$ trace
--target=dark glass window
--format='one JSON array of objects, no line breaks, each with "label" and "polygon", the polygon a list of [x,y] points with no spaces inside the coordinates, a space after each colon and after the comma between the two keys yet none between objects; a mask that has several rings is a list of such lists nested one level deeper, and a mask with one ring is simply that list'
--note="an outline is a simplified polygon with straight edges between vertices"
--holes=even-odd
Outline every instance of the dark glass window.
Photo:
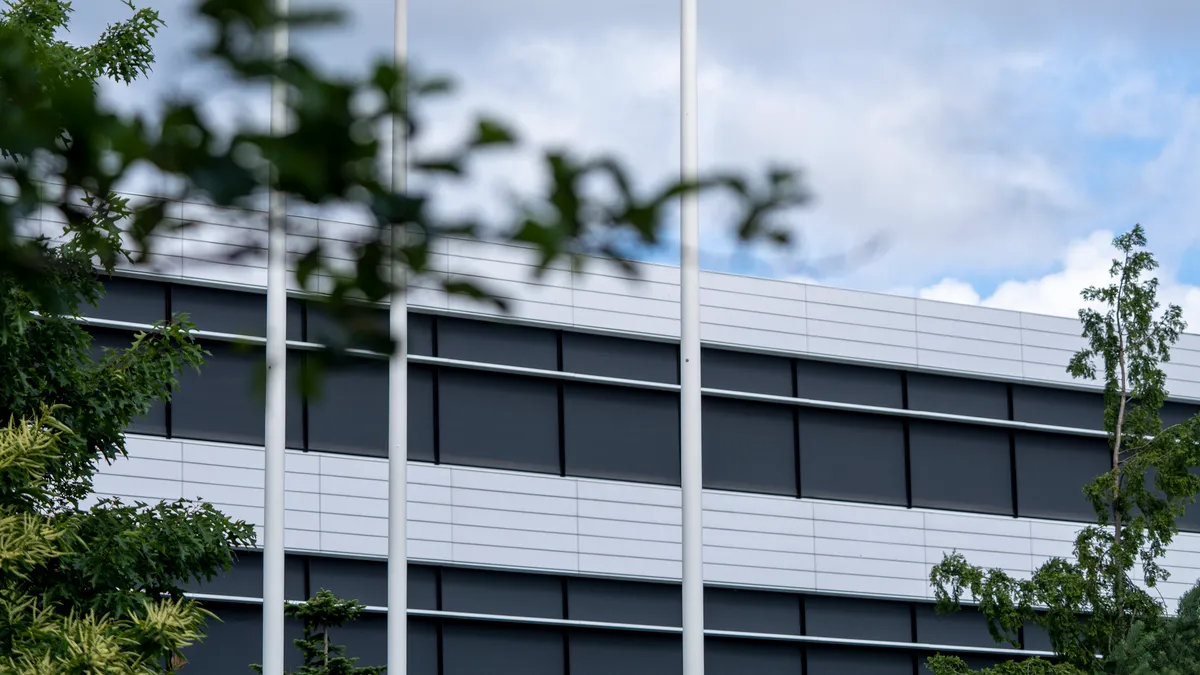
[{"label": "dark glass window", "polygon": [[905,505],[907,501],[903,424],[898,418],[802,408],[799,412],[799,426],[801,494],[806,497],[837,499],[887,504]]},{"label": "dark glass window", "polygon": [[442,572],[442,609],[448,611],[484,614],[540,617],[558,619],[563,619],[562,579],[553,576],[451,568],[444,568]]},{"label": "dark glass window", "polygon": [[799,398],[894,408],[902,408],[903,396],[901,373],[895,370],[812,360],[799,359],[795,361],[796,375],[796,394]]},{"label": "dark glass window", "polygon": [[916,605],[917,642],[928,644],[974,647],[996,647],[998,643],[991,637],[985,617],[977,611],[969,608],[951,614],[938,614],[933,605],[921,603]]},{"label": "dark glass window", "polygon": [[[230,673],[250,673],[249,664],[262,662],[262,606],[256,604],[204,603],[204,608],[215,613],[219,620],[209,620],[205,629],[205,640],[182,650],[187,663],[185,668],[189,675],[226,675]],[[285,650],[284,666],[290,673],[302,665],[301,653],[292,646],[294,640],[303,637],[303,627],[297,619],[287,619],[285,623],[285,639],[289,648]]]},{"label": "dark glass window", "polygon": [[447,463],[554,473],[559,473],[558,384],[549,380],[443,368],[438,375],[440,461]]},{"label": "dark glass window", "polygon": [[[315,299],[307,303],[305,340],[320,344],[336,344],[346,347],[380,349],[379,339],[390,334],[389,311],[386,307],[357,305],[349,309],[347,315],[339,320],[322,301]],[[431,325],[422,326],[421,319],[414,320],[417,315],[409,314],[409,331],[418,330],[416,337],[411,338],[409,353],[415,353],[412,348],[424,337],[428,343],[431,339]],[[426,329],[426,335],[420,335],[421,328]]]},{"label": "dark glass window", "polygon": [[[367,606],[387,607],[387,562],[315,556],[309,559],[309,595],[314,595],[321,589],[329,590],[341,598],[354,599]],[[409,565],[408,570],[408,603],[410,608],[437,609],[437,589],[435,568],[424,566]]]},{"label": "dark glass window", "polygon": [[1194,417],[1200,412],[1200,406],[1194,404],[1175,401],[1168,401],[1164,405],[1160,412],[1160,416],[1165,427],[1176,425]]},{"label": "dark glass window", "polygon": [[913,506],[1012,515],[1012,474],[1008,433],[1006,429],[914,420],[910,422],[910,439]]},{"label": "dark glass window", "polygon": [[705,673],[712,675],[798,675],[802,669],[802,650],[801,645],[766,641],[757,641],[709,638],[705,642]]},{"label": "dark glass window", "polygon": [[558,335],[553,330],[487,321],[470,320],[448,317],[439,317],[437,329],[437,355],[445,358],[553,370],[558,369]]},{"label": "dark glass window", "polygon": [[1000,382],[918,373],[907,373],[907,385],[908,405],[910,409],[985,418],[1009,419],[1007,385]]},{"label": "dark glass window", "polygon": [[[443,623],[442,675],[478,675],[482,673],[501,675],[561,675],[564,671],[564,642],[561,632],[557,629],[535,626],[488,623],[448,622]],[[573,675],[579,674],[572,668]]]},{"label": "dark glass window", "polygon": [[713,397],[703,399],[702,423],[703,429],[703,472],[705,487],[709,488],[789,495],[797,495],[794,407],[788,406]]},{"label": "dark glass window", "polygon": [[[264,444],[265,428],[264,386],[265,380],[263,347],[210,341],[202,345],[211,352],[200,372],[188,369],[181,374],[179,391],[173,396],[171,410],[171,434],[176,437],[260,445]],[[288,387],[287,414],[287,442],[290,447],[303,447],[303,412],[299,386],[300,358],[298,354],[289,354],[287,371]]]},{"label": "dark glass window", "polygon": [[[186,591],[214,595],[253,598],[262,598],[263,587],[262,554],[257,551],[242,551],[236,553],[236,561],[230,570],[221,572],[212,579],[207,581],[194,579],[180,586]],[[291,600],[306,600],[305,577],[306,558],[299,556],[287,555],[285,559],[285,598]]]},{"label": "dark glass window", "polygon": [[1102,430],[1105,407],[1102,394],[1084,391],[1024,385],[1013,385],[1013,418],[1018,421],[1067,427]]},{"label": "dark glass window", "polygon": [[570,635],[570,674],[576,675],[682,675],[682,659],[681,638],[677,635],[664,635],[644,633],[603,631],[571,630]]},{"label": "dark glass window", "polygon": [[[266,337],[267,309],[266,295],[261,293],[213,288],[180,284],[171,285],[171,309],[174,314],[186,313],[198,330],[238,335]],[[303,338],[302,302],[290,298],[287,303],[287,340],[299,340]]]},{"label": "dark glass window", "polygon": [[[387,360],[367,358],[353,358],[350,362],[324,368],[320,373],[319,392],[308,400],[309,449],[381,457],[388,456],[389,369]],[[408,428],[408,455],[411,460],[434,461],[434,397],[433,373],[431,367],[409,363],[407,388]]]},{"label": "dark glass window", "polygon": [[705,592],[705,626],[709,629],[732,631],[799,635],[801,627],[800,596],[788,593],[716,588],[707,588]]},{"label": "dark glass window", "polygon": [[408,642],[407,671],[408,675],[438,675],[438,627],[435,620],[416,617],[408,617]]},{"label": "dark glass window", "polygon": [[650,625],[680,626],[682,621],[681,590],[677,585],[658,583],[647,583],[600,579],[570,578],[568,582],[568,610],[570,619],[588,621]]},{"label": "dark glass window", "polygon": [[81,303],[79,310],[81,316],[142,324],[152,324],[167,319],[167,284],[160,282],[122,277],[112,277],[106,279],[102,279],[105,295],[99,299],[94,307],[86,303]]},{"label": "dark glass window", "polygon": [[674,392],[664,392],[569,382],[564,385],[564,427],[566,471],[567,475],[671,484],[678,485],[680,480],[680,446],[679,395]]},{"label": "dark glass window", "polygon": [[627,379],[678,384],[678,348],[675,344],[621,338],[567,331],[563,333],[563,371]]},{"label": "dark glass window", "polygon": [[1017,432],[1015,437],[1019,516],[1091,521],[1095,516],[1094,510],[1082,493],[1083,487],[1098,476],[1110,470],[1111,460],[1106,439],[1042,433]]},{"label": "dark glass window", "polygon": [[702,376],[702,385],[707,388],[786,396],[791,396],[793,392],[791,366],[790,359],[779,357],[742,352],[707,348],[702,350],[701,362]]},{"label": "dark glass window", "polygon": [[913,658],[911,654],[894,650],[814,645],[806,648],[807,675],[911,675],[913,671]]},{"label": "dark glass window", "polygon": [[910,604],[902,602],[826,596],[806,596],[804,602],[806,635],[850,639],[862,639],[897,642],[908,642],[912,640],[912,627]]},{"label": "dark glass window", "polygon": [[[92,359],[98,363],[103,357],[105,348],[121,351],[128,348],[132,345],[134,338],[134,332],[123,331],[97,327],[92,327],[87,330],[92,337]],[[127,432],[161,436],[168,435],[167,414],[167,407],[165,403],[160,401],[154,401],[145,416],[134,419],[128,428]]]}]

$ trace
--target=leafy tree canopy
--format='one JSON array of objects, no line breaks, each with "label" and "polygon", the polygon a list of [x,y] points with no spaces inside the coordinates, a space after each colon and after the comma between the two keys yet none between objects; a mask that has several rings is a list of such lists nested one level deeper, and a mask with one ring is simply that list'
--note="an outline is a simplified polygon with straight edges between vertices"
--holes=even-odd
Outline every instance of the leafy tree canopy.
[{"label": "leafy tree canopy", "polygon": [[1157,267],[1140,225],[1113,240],[1121,256],[1111,267],[1112,284],[1084,289],[1081,296],[1092,306],[1079,312],[1087,345],[1072,358],[1068,370],[1075,378],[1100,379],[1105,385],[1105,421],[1113,469],[1088,484],[1083,491],[1096,510],[1097,524],[1082,528],[1075,539],[1073,559],[1052,558],[1034,571],[1031,579],[1017,579],[999,569],[985,569],[972,564],[960,553],[948,555],[930,571],[939,606],[944,611],[955,611],[964,595],[978,602],[996,640],[1017,644],[1018,630],[1029,621],[1046,629],[1060,661],[1085,673],[1112,672],[1106,659],[1136,624],[1143,631],[1158,631],[1166,610],[1152,589],[1169,575],[1159,563],[1178,530],[1176,522],[1200,489],[1200,479],[1190,469],[1200,465],[1200,416],[1165,429],[1159,414],[1167,395],[1163,364],[1169,361],[1171,348],[1185,328],[1178,305],[1161,306],[1157,299],[1158,280],[1145,277]]}]

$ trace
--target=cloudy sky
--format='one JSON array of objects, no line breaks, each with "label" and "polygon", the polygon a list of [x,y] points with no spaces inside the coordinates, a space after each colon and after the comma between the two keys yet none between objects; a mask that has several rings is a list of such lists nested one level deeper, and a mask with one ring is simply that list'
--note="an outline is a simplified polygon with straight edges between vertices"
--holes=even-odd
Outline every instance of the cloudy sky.
[{"label": "cloudy sky", "polygon": [[[1200,45],[1192,28],[1200,25],[1200,4],[1192,0],[1088,0],[960,2],[956,0],[700,0],[699,62],[701,157],[703,167],[754,170],[779,162],[803,169],[816,201],[790,218],[804,245],[790,254],[738,250],[729,237],[728,213],[719,202],[705,201],[702,214],[703,261],[708,268],[1059,314],[1073,314],[1079,287],[1105,279],[1112,235],[1142,222],[1160,259],[1166,293],[1200,324],[1200,231],[1193,221],[1200,201]],[[622,156],[647,186],[668,179],[678,170],[679,132],[678,0],[610,0],[588,3],[541,0],[410,0],[411,58],[426,72],[454,75],[460,85],[458,96],[425,109],[431,125],[421,147],[434,147],[459,133],[473,112],[484,110],[511,121],[528,141]],[[315,54],[332,70],[351,71],[391,51],[392,0],[341,0],[351,19],[341,32],[296,38],[296,48]],[[201,32],[171,0],[142,0],[161,9],[168,24],[158,41],[159,71],[153,80],[114,94],[133,103],[175,88],[211,86],[215,75],[196,69],[188,51]],[[487,212],[539,179],[531,161],[516,159],[479,163],[473,184],[443,193],[447,208]],[[265,92],[226,92],[210,97],[214,112],[254,114],[265,107]],[[80,5],[76,34],[84,35],[121,7],[117,0],[90,0]],[[845,266],[811,265],[879,239],[884,247]]]}]

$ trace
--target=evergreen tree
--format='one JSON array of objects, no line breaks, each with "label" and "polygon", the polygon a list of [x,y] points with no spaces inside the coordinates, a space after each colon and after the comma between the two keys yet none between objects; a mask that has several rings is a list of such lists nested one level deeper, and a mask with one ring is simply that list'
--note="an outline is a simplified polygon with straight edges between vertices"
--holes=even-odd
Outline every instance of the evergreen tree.
[{"label": "evergreen tree", "polygon": [[[330,591],[322,588],[316,595],[303,603],[286,605],[285,612],[288,616],[299,619],[304,627],[304,637],[293,641],[303,656],[303,664],[293,675],[384,675],[387,666],[355,666],[360,658],[344,656],[345,646],[333,644],[331,629],[340,627],[359,618],[365,607],[354,600],[339,599]],[[259,673],[263,672],[260,664],[252,664],[252,669]]]}]

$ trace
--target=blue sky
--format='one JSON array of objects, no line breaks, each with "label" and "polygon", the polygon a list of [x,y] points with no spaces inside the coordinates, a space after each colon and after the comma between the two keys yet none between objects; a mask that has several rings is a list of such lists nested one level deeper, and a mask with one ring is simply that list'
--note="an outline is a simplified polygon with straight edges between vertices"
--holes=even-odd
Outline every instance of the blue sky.
[{"label": "blue sky", "polygon": [[[791,219],[805,246],[789,254],[736,250],[728,235],[728,213],[717,200],[706,200],[702,208],[703,264],[715,269],[1059,313],[1073,312],[1075,287],[1104,280],[1106,238],[1141,221],[1162,261],[1167,296],[1200,313],[1200,229],[1194,225],[1200,199],[1200,65],[1200,3],[1193,0],[1087,0],[962,2],[958,0],[700,0],[700,98],[701,162],[707,168],[760,169],[772,161],[803,168],[817,200]],[[678,0],[610,0],[604,3],[566,3],[555,0],[410,0],[411,54],[419,67],[456,76],[461,95],[427,110],[434,125],[417,150],[453,139],[474,112],[484,109],[511,121],[534,143],[618,153],[648,185],[672,177],[678,166]],[[353,70],[391,51],[391,0],[340,0],[352,19],[343,32],[294,40],[333,69]],[[536,185],[540,177],[527,157],[479,164],[475,182],[439,193],[448,209],[486,211],[504,207],[509,194]],[[168,26],[159,42],[159,81],[186,88],[202,81],[176,76],[188,63],[186,45],[197,29],[182,19],[175,0],[149,0],[167,15]],[[805,263],[848,252],[879,236],[888,246],[846,268],[816,267]],[[264,93],[214,97],[213,110],[222,114],[259,108]],[[80,20],[97,26],[103,9],[120,10],[117,0],[79,2]],[[144,98],[164,85],[149,83],[122,94],[127,101]]]}]

